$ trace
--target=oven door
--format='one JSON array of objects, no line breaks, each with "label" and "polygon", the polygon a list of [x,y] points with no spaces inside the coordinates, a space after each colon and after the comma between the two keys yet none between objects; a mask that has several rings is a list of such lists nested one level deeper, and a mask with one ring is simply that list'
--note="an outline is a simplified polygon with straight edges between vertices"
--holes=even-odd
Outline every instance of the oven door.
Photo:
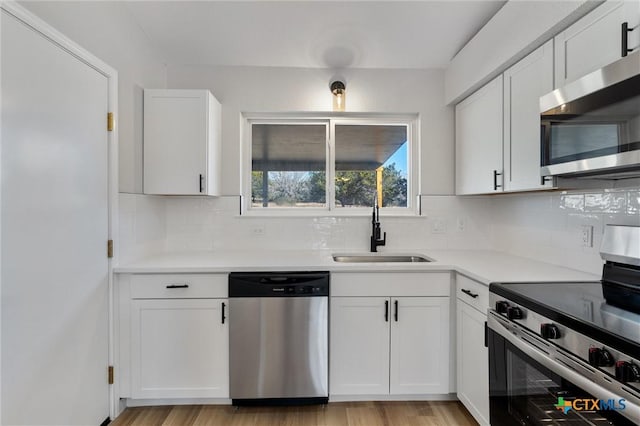
[{"label": "oven door", "polygon": [[[498,315],[490,312],[488,322],[490,409],[490,422],[492,426],[523,425],[558,425],[562,424],[597,425],[637,425],[630,420],[640,418],[640,407],[623,396],[617,395],[599,386],[589,378],[579,374],[575,365],[571,368],[549,357],[544,342],[538,343],[533,336],[519,335],[509,322]],[[603,409],[594,410],[594,404],[602,404],[594,401],[599,399],[604,402]],[[572,404],[570,409],[564,403]]]}]

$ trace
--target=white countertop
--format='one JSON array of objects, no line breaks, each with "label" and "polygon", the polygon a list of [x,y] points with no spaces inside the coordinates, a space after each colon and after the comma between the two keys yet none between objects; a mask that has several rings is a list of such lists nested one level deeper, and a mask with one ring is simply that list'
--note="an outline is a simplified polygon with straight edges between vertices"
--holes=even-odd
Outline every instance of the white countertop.
[{"label": "white countertop", "polygon": [[225,273],[235,271],[282,271],[325,270],[333,272],[410,271],[455,271],[488,285],[491,282],[536,281],[597,281],[601,277],[592,274],[496,251],[458,250],[434,250],[395,252],[380,252],[381,255],[392,254],[422,255],[435,260],[427,263],[339,263],[333,261],[331,254],[354,254],[345,252],[320,250],[272,251],[214,251],[171,253],[149,257],[115,267],[113,272],[120,273]]}]

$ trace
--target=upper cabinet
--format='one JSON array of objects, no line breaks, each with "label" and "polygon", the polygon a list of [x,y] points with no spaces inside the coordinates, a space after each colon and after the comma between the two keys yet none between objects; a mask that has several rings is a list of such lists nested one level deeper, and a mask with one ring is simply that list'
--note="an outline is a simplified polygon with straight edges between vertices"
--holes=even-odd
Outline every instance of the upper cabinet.
[{"label": "upper cabinet", "polygon": [[539,189],[553,186],[551,181],[543,183],[540,176],[540,123],[539,98],[553,90],[553,41],[551,40],[504,72],[504,163],[505,167],[504,186],[504,191],[517,191]]},{"label": "upper cabinet", "polygon": [[[555,37],[556,87],[561,87],[572,81],[619,59],[623,54],[623,44],[627,44],[627,49],[636,50],[640,45],[640,0],[628,0],[626,1],[607,1]],[[625,22],[627,28],[634,31],[625,31],[624,26]]]},{"label": "upper cabinet", "polygon": [[144,178],[143,185],[145,194],[170,195],[206,195],[215,196],[220,195],[221,127],[221,105],[208,90],[144,90]]},{"label": "upper cabinet", "polygon": [[458,195],[497,193],[505,191],[519,191],[543,189],[551,186],[551,182],[542,183],[540,176],[540,134],[539,97],[553,90],[553,41],[551,40],[530,54],[456,106],[456,191]]},{"label": "upper cabinet", "polygon": [[456,193],[460,195],[498,192],[502,191],[503,156],[503,126],[502,122],[503,112],[503,80],[501,75],[455,106],[456,158]]}]

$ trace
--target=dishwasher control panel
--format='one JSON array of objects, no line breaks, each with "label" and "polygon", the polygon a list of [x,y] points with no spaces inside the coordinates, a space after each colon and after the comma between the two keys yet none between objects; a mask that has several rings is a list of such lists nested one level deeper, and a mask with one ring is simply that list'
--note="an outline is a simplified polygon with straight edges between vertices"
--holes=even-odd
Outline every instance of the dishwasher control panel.
[{"label": "dishwasher control panel", "polygon": [[300,294],[311,295],[316,293],[320,293],[324,290],[322,286],[316,286],[300,285],[298,286],[292,285],[290,286],[283,286],[285,287],[278,286],[272,287],[271,291],[275,293],[294,294]]},{"label": "dishwasher control panel", "polygon": [[329,296],[329,272],[322,272],[291,272],[233,273],[229,274],[229,297],[306,297]]}]

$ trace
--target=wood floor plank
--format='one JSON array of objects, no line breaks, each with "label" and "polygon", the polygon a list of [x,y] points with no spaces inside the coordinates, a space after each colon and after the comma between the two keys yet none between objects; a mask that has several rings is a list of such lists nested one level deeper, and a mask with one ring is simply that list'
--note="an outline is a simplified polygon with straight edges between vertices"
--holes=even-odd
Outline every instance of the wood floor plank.
[{"label": "wood floor plank", "polygon": [[242,407],[238,408],[227,405],[198,405],[143,407],[128,408],[110,424],[114,426],[298,426],[474,426],[478,424],[460,403],[455,401],[387,401],[383,402],[354,402],[332,403],[325,405],[290,407]]}]

